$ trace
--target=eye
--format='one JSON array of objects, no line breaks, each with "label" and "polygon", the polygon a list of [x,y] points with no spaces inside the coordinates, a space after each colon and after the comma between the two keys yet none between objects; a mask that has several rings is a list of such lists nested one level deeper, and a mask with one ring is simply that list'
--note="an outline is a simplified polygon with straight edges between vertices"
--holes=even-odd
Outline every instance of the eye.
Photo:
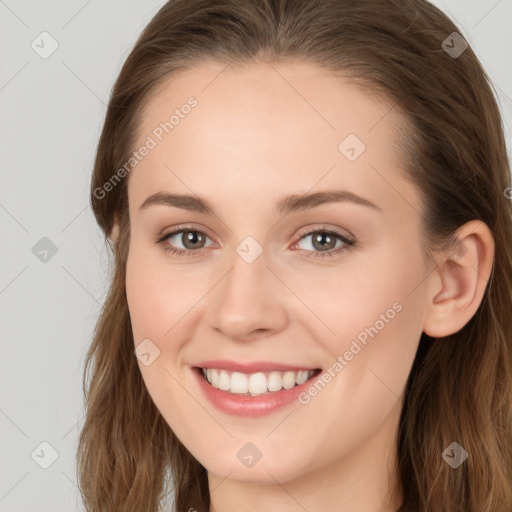
[{"label": "eye", "polygon": [[[310,240],[303,245],[302,249],[306,257],[329,257],[337,255],[355,245],[355,241],[348,238],[336,231],[323,228],[307,232],[300,237],[299,241],[292,246],[293,249],[300,245],[302,241]],[[206,244],[207,240],[211,240],[205,233],[189,226],[181,226],[157,239],[157,243],[162,244],[165,252],[180,256],[188,256],[200,254],[202,249],[208,247],[215,246],[215,243]],[[182,247],[178,247],[181,243]]]},{"label": "eye", "polygon": [[[205,243],[209,237],[204,233],[198,230],[188,227],[182,226],[164,235],[156,241],[162,243],[166,252],[179,255],[190,255],[191,253],[200,252],[200,249],[208,247]],[[178,247],[180,243],[184,247],[182,248]]]},{"label": "eye", "polygon": [[323,257],[336,255],[349,248],[355,245],[355,241],[349,239],[340,233],[330,230],[322,229],[318,229],[313,231],[310,231],[301,236],[300,240],[294,244],[293,248],[299,245],[303,240],[311,239],[303,245],[303,249],[308,253],[306,257]]}]

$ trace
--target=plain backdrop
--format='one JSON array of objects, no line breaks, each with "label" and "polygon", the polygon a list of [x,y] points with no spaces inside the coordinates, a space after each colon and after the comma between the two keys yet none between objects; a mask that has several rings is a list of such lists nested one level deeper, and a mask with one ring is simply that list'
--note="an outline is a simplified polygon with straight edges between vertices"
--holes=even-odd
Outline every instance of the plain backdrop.
[{"label": "plain backdrop", "polygon": [[[164,1],[106,0],[0,0],[0,157],[0,227],[0,324],[1,342],[0,375],[0,512],[66,512],[83,510],[76,484],[75,449],[83,417],[82,377],[84,356],[106,292],[109,276],[108,252],[89,205],[89,186],[93,160],[111,89],[123,62],[141,31]],[[440,0],[433,2],[452,17],[482,62],[498,91],[498,99],[504,116],[509,150],[511,145],[512,105],[512,72],[510,67],[512,0]],[[42,55],[57,44],[57,49],[49,56]]]}]

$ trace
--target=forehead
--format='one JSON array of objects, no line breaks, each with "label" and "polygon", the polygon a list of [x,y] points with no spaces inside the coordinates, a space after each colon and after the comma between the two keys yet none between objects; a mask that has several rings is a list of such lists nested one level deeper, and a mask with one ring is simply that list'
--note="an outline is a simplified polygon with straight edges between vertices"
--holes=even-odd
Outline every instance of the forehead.
[{"label": "forehead", "polygon": [[302,62],[273,64],[260,62],[244,66],[207,63],[177,73],[160,86],[149,99],[140,121],[136,149],[151,141],[152,148],[129,176],[130,202],[141,203],[147,195],[166,189],[178,189],[183,193],[193,193],[214,199],[217,191],[237,191],[242,202],[259,194],[267,197],[282,189],[289,193],[303,193],[318,184],[323,186],[340,185],[375,198],[384,185],[381,174],[398,174],[402,156],[396,145],[402,129],[403,120],[391,102],[381,96],[362,91],[348,81],[314,65]]}]

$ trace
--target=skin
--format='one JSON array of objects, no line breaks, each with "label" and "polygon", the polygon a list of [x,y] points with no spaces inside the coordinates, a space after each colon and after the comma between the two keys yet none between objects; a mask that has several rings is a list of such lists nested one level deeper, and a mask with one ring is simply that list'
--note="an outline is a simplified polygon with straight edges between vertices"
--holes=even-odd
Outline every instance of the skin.
[{"label": "skin", "polygon": [[[420,213],[423,209],[418,191],[403,178],[400,156],[395,145],[403,120],[385,99],[362,92],[349,83],[309,63],[254,63],[244,68],[207,63],[175,75],[150,101],[140,122],[139,147],[159,124],[193,95],[199,103],[131,172],[128,184],[131,230],[126,286],[135,346],[148,337],[161,353],[148,367],[138,362],[147,389],[166,421],[184,445],[208,471],[212,512],[328,510],[359,512],[395,512],[404,499],[397,481],[395,438],[407,380],[422,332],[438,338],[458,331],[471,319],[481,302],[494,257],[494,240],[486,225],[475,220],[460,228],[458,253],[437,253],[435,269],[430,267],[421,251]],[[296,402],[262,418],[240,418],[217,410],[202,393],[190,369],[201,360],[227,358],[240,361],[267,360],[327,370],[363,330],[375,324],[397,302],[402,308],[306,406]],[[333,189],[346,189],[375,203],[379,210],[349,202],[329,203],[283,216],[276,211],[276,203],[285,196]],[[139,210],[146,197],[158,192],[198,195],[212,203],[215,216],[160,204]],[[164,247],[191,248],[180,234],[158,244],[155,239],[185,222],[208,237],[193,255],[179,256],[164,252]],[[326,228],[356,240],[356,245],[323,260],[322,249],[305,233]],[[352,163],[337,148],[348,134],[356,134],[367,149]],[[252,263],[247,263],[235,250],[247,236],[253,236],[264,252]],[[263,457],[250,468],[241,463],[236,453],[249,441],[261,451]],[[118,237],[117,224],[110,237]],[[388,497],[388,486],[396,492]]]}]

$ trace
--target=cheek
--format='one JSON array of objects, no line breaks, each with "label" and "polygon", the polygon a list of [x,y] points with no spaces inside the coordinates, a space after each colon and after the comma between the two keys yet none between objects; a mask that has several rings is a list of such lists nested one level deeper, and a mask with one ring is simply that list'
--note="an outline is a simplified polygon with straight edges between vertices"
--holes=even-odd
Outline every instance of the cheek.
[{"label": "cheek", "polygon": [[164,338],[166,333],[189,311],[204,293],[204,283],[199,276],[192,275],[189,269],[185,270],[184,266],[166,264],[165,257],[157,251],[149,251],[135,245],[130,248],[127,262],[126,279],[126,292],[135,342],[145,338],[155,339],[155,343]]},{"label": "cheek", "polygon": [[159,302],[157,292],[152,285],[153,280],[153,274],[152,270],[142,264],[143,260],[136,252],[130,252],[127,263],[126,278],[126,293],[132,327],[134,335],[134,340],[136,345],[145,338],[157,338],[162,326],[155,325],[154,319],[159,318],[155,313],[155,308]]},{"label": "cheek", "polygon": [[[332,376],[318,399],[311,396],[311,400],[330,402],[333,406],[324,409],[325,418],[332,419],[322,427],[321,435],[334,440],[329,449],[350,450],[346,439],[357,440],[371,435],[396,406],[400,409],[401,403],[399,397],[403,394],[422,332],[422,299],[420,283],[425,275],[420,258],[411,253],[404,257],[397,253],[382,253],[364,268],[344,273],[344,277],[324,280],[312,289],[307,297],[308,303],[323,322],[318,321],[312,315],[308,325],[315,331],[314,337],[330,356],[324,372]],[[344,428],[345,439],[339,439],[340,418],[349,417],[353,419]],[[325,459],[332,455],[326,447]],[[324,323],[335,333],[329,333]]]},{"label": "cheek", "polygon": [[309,315],[318,340],[322,343],[334,362],[338,356],[343,356],[350,366],[360,368],[377,366],[383,373],[390,374],[400,366],[406,374],[410,369],[422,331],[423,300],[420,284],[427,274],[419,253],[395,249],[392,245],[385,250],[374,254],[363,262],[358,261],[357,268],[349,269],[342,273],[333,271],[331,276],[316,280],[313,284],[309,278],[303,281],[302,295],[309,306],[319,320]]}]

